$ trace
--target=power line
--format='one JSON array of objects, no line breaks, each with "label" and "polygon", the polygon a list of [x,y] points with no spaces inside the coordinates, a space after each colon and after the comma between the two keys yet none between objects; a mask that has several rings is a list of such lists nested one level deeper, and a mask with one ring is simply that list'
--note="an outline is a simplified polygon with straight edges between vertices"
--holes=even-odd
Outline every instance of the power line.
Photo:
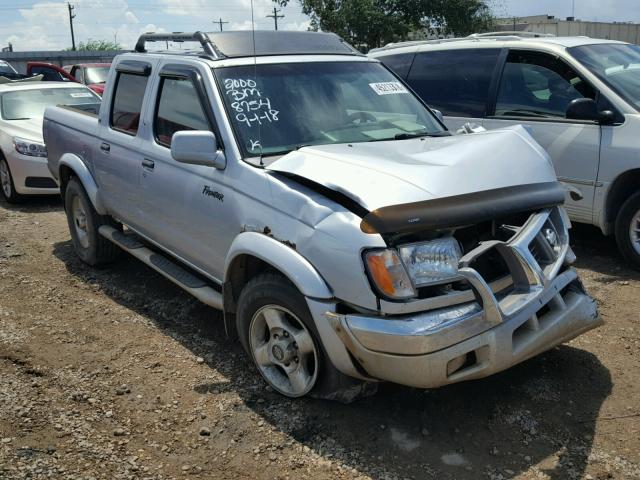
[{"label": "power line", "polygon": [[220,24],[219,25],[220,30],[222,33],[223,29],[223,24],[226,24],[230,22],[226,21],[223,21],[221,17],[220,17],[218,21],[213,21],[214,25],[216,23]]},{"label": "power line", "polygon": [[266,17],[275,19],[274,20],[275,28],[276,32],[278,29],[278,18],[283,18],[286,16],[282,15],[278,15],[278,11],[279,13],[281,10],[274,7],[273,10],[273,14],[271,15],[267,15]]},{"label": "power line", "polygon": [[74,51],[76,50],[75,41],[74,31],[73,24],[73,20],[76,16],[74,12],[75,7],[73,6],[69,3],[67,3],[69,14],[70,29],[71,33],[72,45],[72,50]]}]

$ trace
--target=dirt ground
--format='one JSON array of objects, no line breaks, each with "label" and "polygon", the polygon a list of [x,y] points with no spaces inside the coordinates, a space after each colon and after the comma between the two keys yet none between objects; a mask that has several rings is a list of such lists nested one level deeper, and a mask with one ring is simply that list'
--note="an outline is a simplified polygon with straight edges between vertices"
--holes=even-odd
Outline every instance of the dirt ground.
[{"label": "dirt ground", "polygon": [[626,266],[617,255],[614,243],[590,227],[573,228],[573,240],[580,272],[589,292],[597,298],[606,325],[567,344],[491,378],[428,392],[384,384],[377,395],[348,406],[311,399],[290,401],[267,389],[245,357],[239,345],[226,339],[219,314],[203,305],[136,260],[127,256],[107,269],[97,270],[85,266],[74,256],[60,200],[43,197],[16,208],[0,202],[0,479],[181,479],[185,478],[330,479],[374,478],[379,479],[628,479],[640,478],[640,275]]}]

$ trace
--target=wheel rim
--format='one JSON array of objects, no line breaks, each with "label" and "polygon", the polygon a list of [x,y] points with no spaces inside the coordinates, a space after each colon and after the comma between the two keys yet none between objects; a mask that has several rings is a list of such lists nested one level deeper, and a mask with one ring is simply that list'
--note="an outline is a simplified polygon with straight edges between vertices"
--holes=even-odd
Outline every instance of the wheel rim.
[{"label": "wheel rim", "polygon": [[250,324],[249,342],[253,358],[261,374],[274,389],[287,396],[294,397],[302,396],[309,392],[315,384],[318,371],[318,353],[314,342],[310,333],[302,322],[291,311],[276,305],[267,305],[258,310],[254,315]]},{"label": "wheel rim", "polygon": [[12,193],[11,181],[9,172],[8,167],[5,160],[1,160],[0,163],[0,185],[5,196],[10,197]]},{"label": "wheel rim", "polygon": [[638,210],[635,215],[632,219],[630,223],[629,233],[630,235],[631,243],[636,253],[640,256],[640,210]]},{"label": "wheel rim", "polygon": [[80,197],[76,195],[72,201],[72,217],[77,239],[83,248],[88,248],[89,244],[89,240],[87,230],[87,218],[85,209]]}]

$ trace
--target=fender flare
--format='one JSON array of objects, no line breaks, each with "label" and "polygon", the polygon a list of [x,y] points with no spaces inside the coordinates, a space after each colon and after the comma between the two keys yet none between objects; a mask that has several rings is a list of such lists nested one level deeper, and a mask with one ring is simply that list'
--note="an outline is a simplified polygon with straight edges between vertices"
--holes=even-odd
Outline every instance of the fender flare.
[{"label": "fender flare", "polygon": [[269,264],[284,274],[298,289],[304,296],[317,299],[333,299],[333,294],[324,280],[308,260],[290,247],[273,238],[261,233],[253,232],[243,232],[236,237],[232,243],[225,260],[225,283],[229,281],[230,268],[234,260],[241,255],[249,255],[257,258]]},{"label": "fender flare", "polygon": [[80,157],[71,153],[64,153],[59,160],[58,173],[58,177],[62,180],[59,172],[63,166],[65,166],[72,170],[79,179],[95,209],[100,215],[106,215],[107,212],[100,197],[97,184],[92,174]]}]

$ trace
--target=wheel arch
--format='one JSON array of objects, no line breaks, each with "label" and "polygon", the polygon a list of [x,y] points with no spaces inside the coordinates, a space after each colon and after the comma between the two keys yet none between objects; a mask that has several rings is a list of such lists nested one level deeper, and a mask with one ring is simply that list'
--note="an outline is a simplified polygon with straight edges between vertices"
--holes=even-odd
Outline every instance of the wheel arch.
[{"label": "wheel arch", "polygon": [[79,156],[69,153],[65,153],[60,157],[58,170],[61,195],[64,199],[66,188],[71,177],[74,176],[78,178],[86,192],[96,211],[101,215],[108,214],[101,200],[99,193],[97,184],[92,174]]},{"label": "wheel arch", "polygon": [[273,238],[261,233],[253,232],[244,232],[237,236],[232,243],[225,261],[224,290],[225,314],[235,314],[237,300],[244,285],[257,274],[271,270],[279,273],[292,282],[295,286],[304,296],[317,299],[330,299],[334,297],[327,284],[310,262],[291,247]]},{"label": "wheel arch", "polygon": [[[636,192],[640,190],[640,168],[625,171],[615,179],[607,195],[605,214],[605,221],[606,225],[614,225],[617,215],[621,207],[628,198]],[[609,232],[613,229],[607,229]]]}]

